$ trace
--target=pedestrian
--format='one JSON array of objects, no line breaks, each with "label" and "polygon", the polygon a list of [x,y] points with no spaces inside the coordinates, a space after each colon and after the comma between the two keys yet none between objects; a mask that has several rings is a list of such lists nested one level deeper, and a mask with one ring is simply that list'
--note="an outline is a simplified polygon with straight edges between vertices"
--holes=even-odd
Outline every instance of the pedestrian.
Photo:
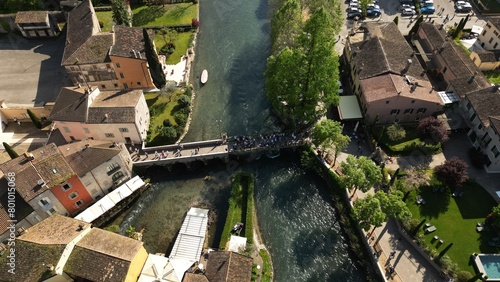
[{"label": "pedestrian", "polygon": [[148,152],[144,152],[145,154],[146,160],[148,157]]},{"label": "pedestrian", "polygon": [[133,153],[133,147],[131,145],[129,148],[130,153]]}]

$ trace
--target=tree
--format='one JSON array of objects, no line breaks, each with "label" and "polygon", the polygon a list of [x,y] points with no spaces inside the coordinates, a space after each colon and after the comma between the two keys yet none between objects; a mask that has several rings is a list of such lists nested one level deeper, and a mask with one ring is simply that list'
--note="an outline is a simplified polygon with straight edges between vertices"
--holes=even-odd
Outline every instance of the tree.
[{"label": "tree", "polygon": [[268,97],[274,108],[285,122],[292,127],[306,127],[314,123],[325,114],[327,108],[331,105],[337,105],[339,100],[338,93],[338,58],[334,50],[334,43],[331,36],[334,32],[332,20],[322,7],[314,13],[305,24],[304,31],[297,39],[298,48],[286,48],[276,55],[269,57],[265,84]]},{"label": "tree", "polygon": [[191,98],[186,95],[181,95],[177,100],[178,105],[183,108],[185,107],[189,107],[191,103]]},{"label": "tree", "polygon": [[161,63],[160,63],[152,41],[146,28],[144,28],[143,33],[145,48],[145,53],[148,63],[150,72],[154,85],[159,89],[163,88],[166,84],[166,80]]},{"label": "tree", "polygon": [[165,43],[165,45],[175,48],[175,44],[174,44],[178,34],[176,30],[169,28],[165,28],[167,29],[162,29],[158,32],[161,36],[161,37]]},{"label": "tree", "polygon": [[385,213],[387,217],[391,217],[395,218],[399,220],[405,220],[411,218],[412,215],[411,212],[403,200],[403,195],[402,191],[395,190],[388,193],[381,191],[376,192],[375,196],[380,202],[381,207],[383,212]]},{"label": "tree", "polygon": [[491,214],[487,217],[490,218],[491,218],[492,222],[491,222],[493,227],[495,227],[495,229],[500,229],[500,205],[495,206],[497,207],[493,207]]},{"label": "tree", "polygon": [[417,129],[422,138],[429,139],[437,143],[442,142],[446,142],[449,138],[449,134],[447,129],[442,121],[432,116],[431,116],[421,119],[417,127]]},{"label": "tree", "polygon": [[10,157],[12,159],[14,159],[20,156],[13,150],[13,149],[10,145],[5,142],[2,143],[4,148]]},{"label": "tree", "polygon": [[271,45],[272,54],[277,54],[286,47],[293,48],[296,46],[296,38],[301,31],[302,27],[302,12],[297,0],[286,0],[273,16],[271,20],[271,31],[272,47]]},{"label": "tree", "polygon": [[4,8],[9,11],[14,13],[20,11],[24,11],[41,10],[42,8],[41,2],[38,0],[3,0],[5,1],[3,4]]},{"label": "tree", "polygon": [[408,36],[409,35],[410,36],[414,34],[418,31],[420,23],[424,20],[424,16],[422,14],[416,21],[414,25],[409,32]]},{"label": "tree", "polygon": [[197,28],[200,26],[200,22],[197,18],[193,18],[191,24],[192,27]]},{"label": "tree", "polygon": [[353,217],[357,220],[362,228],[366,231],[368,231],[372,225],[374,229],[370,232],[372,233],[376,227],[380,227],[386,219],[386,215],[381,208],[380,201],[371,194],[367,194],[364,198],[357,200],[354,204],[352,210]]},{"label": "tree", "polygon": [[42,124],[36,115],[29,109],[27,109],[27,113],[32,121],[36,128],[40,129],[42,128]]},{"label": "tree", "polygon": [[120,25],[131,26],[132,20],[129,11],[128,7],[123,0],[111,0],[112,12],[113,21],[118,25]]},{"label": "tree", "polygon": [[456,187],[461,186],[464,182],[468,180],[468,176],[467,171],[468,166],[466,162],[456,157],[454,157],[448,160],[447,160],[441,165],[435,167],[434,171],[436,178],[449,187]]},{"label": "tree", "polygon": [[405,171],[405,174],[403,182],[403,186],[406,190],[405,196],[404,196],[403,200],[405,200],[411,191],[412,191],[424,185],[427,185],[430,179],[429,175],[426,171],[425,167],[421,166],[415,166],[417,167],[412,167],[409,169]]},{"label": "tree", "polygon": [[406,132],[404,128],[398,123],[394,123],[394,124],[387,127],[386,132],[390,140],[395,141],[401,140],[402,139],[406,137]]},{"label": "tree", "polygon": [[326,119],[319,123],[315,124],[314,128],[312,132],[312,143],[323,151],[333,147],[335,152],[334,166],[336,162],[336,159],[341,150],[347,146],[351,139],[347,136],[342,134],[342,125],[338,122]]},{"label": "tree", "polygon": [[343,175],[342,182],[345,188],[350,189],[354,189],[353,196],[357,189],[366,192],[376,183],[382,179],[382,174],[379,167],[371,160],[363,156],[356,158],[349,154],[345,162],[341,163],[341,171]]},{"label": "tree", "polygon": [[399,22],[399,17],[397,16],[396,16],[393,21],[397,26]]},{"label": "tree", "polygon": [[168,127],[163,127],[160,132],[160,135],[165,138],[170,139],[176,138],[177,136],[177,132],[175,128],[171,126],[166,126]]}]

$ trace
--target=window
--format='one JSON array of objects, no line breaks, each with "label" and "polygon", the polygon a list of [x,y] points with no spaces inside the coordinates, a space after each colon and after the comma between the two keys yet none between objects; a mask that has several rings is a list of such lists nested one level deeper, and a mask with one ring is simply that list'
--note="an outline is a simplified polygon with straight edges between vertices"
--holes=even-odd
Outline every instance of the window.
[{"label": "window", "polygon": [[399,123],[400,121],[400,119],[396,118],[395,120],[394,118],[394,123]]},{"label": "window", "polygon": [[115,137],[113,133],[105,133],[105,137],[108,138],[114,138]]},{"label": "window", "polygon": [[63,191],[66,191],[72,188],[72,185],[69,183],[64,184],[62,187],[61,187]]},{"label": "window", "polygon": [[491,27],[492,27],[488,22],[486,25],[489,30]]},{"label": "window", "polygon": [[67,127],[63,127],[63,129],[66,133],[70,133],[70,129]]},{"label": "window", "polygon": [[120,77],[123,78],[124,78],[124,74],[122,73],[120,73]]},{"label": "window", "polygon": [[128,128],[119,128],[119,131],[123,133],[128,132],[129,132]]},{"label": "window", "polygon": [[118,84],[114,84],[114,87],[117,88],[118,88]]},{"label": "window", "polygon": [[493,40],[493,36],[492,38],[489,38],[491,39],[487,42],[491,44]]},{"label": "window", "polygon": [[415,103],[415,100],[412,100],[411,103]]},{"label": "window", "polygon": [[490,136],[488,135],[490,134],[485,134],[482,139],[483,143],[484,141],[484,146],[487,147],[490,143],[492,140]]},{"label": "window", "polygon": [[426,112],[426,108],[419,108],[417,111],[417,113],[425,113]]},{"label": "window", "polygon": [[477,127],[478,127],[478,128],[480,131],[483,127],[482,123],[479,123]]},{"label": "window", "polygon": [[124,89],[128,89],[129,88],[127,83],[124,83]]},{"label": "window", "polygon": [[487,29],[483,30],[482,35],[483,37],[485,35],[487,31],[485,30]]},{"label": "window", "polygon": [[109,165],[108,165],[106,169],[107,169],[108,176],[109,175],[110,175],[117,170],[120,169],[120,165],[117,163],[113,163]]},{"label": "window", "polygon": [[74,192],[70,194],[69,193],[68,198],[72,200],[76,198],[77,196],[78,198],[78,193],[76,192]]},{"label": "window", "polygon": [[474,112],[470,118],[470,121],[473,122],[477,116],[476,112],[475,114]]},{"label": "window", "polygon": [[101,87],[102,89],[106,89],[106,85],[102,84]]},{"label": "window", "polygon": [[391,101],[386,101],[386,104],[389,104],[390,102]]},{"label": "window", "polygon": [[142,85],[142,83],[141,82],[137,82],[137,85]]},{"label": "window", "polygon": [[111,68],[111,65],[110,64],[106,64],[106,68],[109,69]]},{"label": "window", "polygon": [[83,128],[84,133],[88,133],[87,134],[89,133],[89,129],[87,128]]},{"label": "window", "polygon": [[392,115],[397,114],[399,114],[400,110],[398,109],[395,109],[391,110],[390,114]]},{"label": "window", "polygon": [[447,67],[444,67],[443,72],[444,74],[447,70]]},{"label": "window", "polygon": [[40,200],[39,203],[42,207],[45,206],[49,205],[50,201],[49,202],[48,198],[44,198]]},{"label": "window", "polygon": [[413,109],[406,109],[404,113],[406,114],[410,114],[413,113]]},{"label": "window", "polygon": [[115,181],[119,180],[119,179],[124,177],[124,176],[123,172],[120,171],[116,172],[114,175],[113,173],[112,180]]},{"label": "window", "polygon": [[466,106],[467,110],[470,110],[472,107],[471,103],[469,101]]},{"label": "window", "polygon": [[496,159],[500,154],[500,151],[498,149],[496,145],[492,147],[491,151],[494,155]]},{"label": "window", "polygon": [[494,44],[493,48],[496,49],[497,45],[498,47],[498,42]]},{"label": "window", "polygon": [[82,206],[83,204],[84,206],[84,201],[83,200],[79,200],[73,205],[77,208],[78,208]]},{"label": "window", "polygon": [[494,35],[498,36],[498,32],[495,30],[493,31]]},{"label": "window", "polygon": [[46,212],[51,215],[57,212],[56,211],[54,208],[53,208],[52,208],[48,211]]},{"label": "window", "polygon": [[119,68],[121,67],[119,63],[116,63],[116,67]]}]

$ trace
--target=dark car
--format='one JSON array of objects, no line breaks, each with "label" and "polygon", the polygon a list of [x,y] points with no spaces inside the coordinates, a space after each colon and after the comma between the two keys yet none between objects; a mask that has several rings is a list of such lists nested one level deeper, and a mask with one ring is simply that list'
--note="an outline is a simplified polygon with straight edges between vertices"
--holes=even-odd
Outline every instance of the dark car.
[{"label": "dark car", "polygon": [[422,7],[421,10],[421,14],[434,14],[435,12],[435,8],[432,6],[428,6],[426,7]]},{"label": "dark car", "polygon": [[367,17],[374,18],[372,17],[377,17],[381,15],[381,13],[380,9],[372,8],[374,9],[367,9],[366,11]]},{"label": "dark car", "polygon": [[362,13],[358,12],[354,12],[352,13],[348,13],[347,15],[347,19],[361,19],[363,17]]}]

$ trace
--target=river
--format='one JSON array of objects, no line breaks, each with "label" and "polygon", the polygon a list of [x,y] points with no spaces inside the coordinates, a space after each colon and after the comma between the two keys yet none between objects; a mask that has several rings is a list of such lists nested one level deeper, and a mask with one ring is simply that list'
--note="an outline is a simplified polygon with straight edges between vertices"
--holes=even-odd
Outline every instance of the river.
[{"label": "river", "polygon": [[[227,208],[227,201],[233,173],[238,170],[251,171],[255,176],[255,202],[259,224],[264,242],[268,246],[273,262],[276,282],[305,281],[363,281],[364,271],[356,268],[348,254],[347,247],[336,218],[326,186],[317,175],[306,172],[301,168],[298,153],[291,151],[282,153],[278,158],[270,159],[264,155],[253,161],[231,161],[227,164],[213,162],[206,166],[193,166],[188,170],[176,169],[172,172],[160,169],[148,172],[152,177],[152,185],[129,210],[121,223],[122,231],[132,224],[137,230],[145,228],[144,239],[146,250],[151,253],[165,252],[174,240],[186,212],[192,203],[203,201],[211,203],[222,215]],[[196,59],[193,69],[193,82],[195,86],[196,98],[191,127],[183,142],[217,138],[222,132],[231,135],[253,134],[279,130],[278,122],[272,115],[263,87],[264,82],[263,75],[269,47],[269,37],[268,0],[202,0],[200,10],[200,29],[196,49]],[[199,76],[204,68],[209,71],[209,79],[205,86],[199,86]],[[209,175],[211,180],[203,180]]]}]

